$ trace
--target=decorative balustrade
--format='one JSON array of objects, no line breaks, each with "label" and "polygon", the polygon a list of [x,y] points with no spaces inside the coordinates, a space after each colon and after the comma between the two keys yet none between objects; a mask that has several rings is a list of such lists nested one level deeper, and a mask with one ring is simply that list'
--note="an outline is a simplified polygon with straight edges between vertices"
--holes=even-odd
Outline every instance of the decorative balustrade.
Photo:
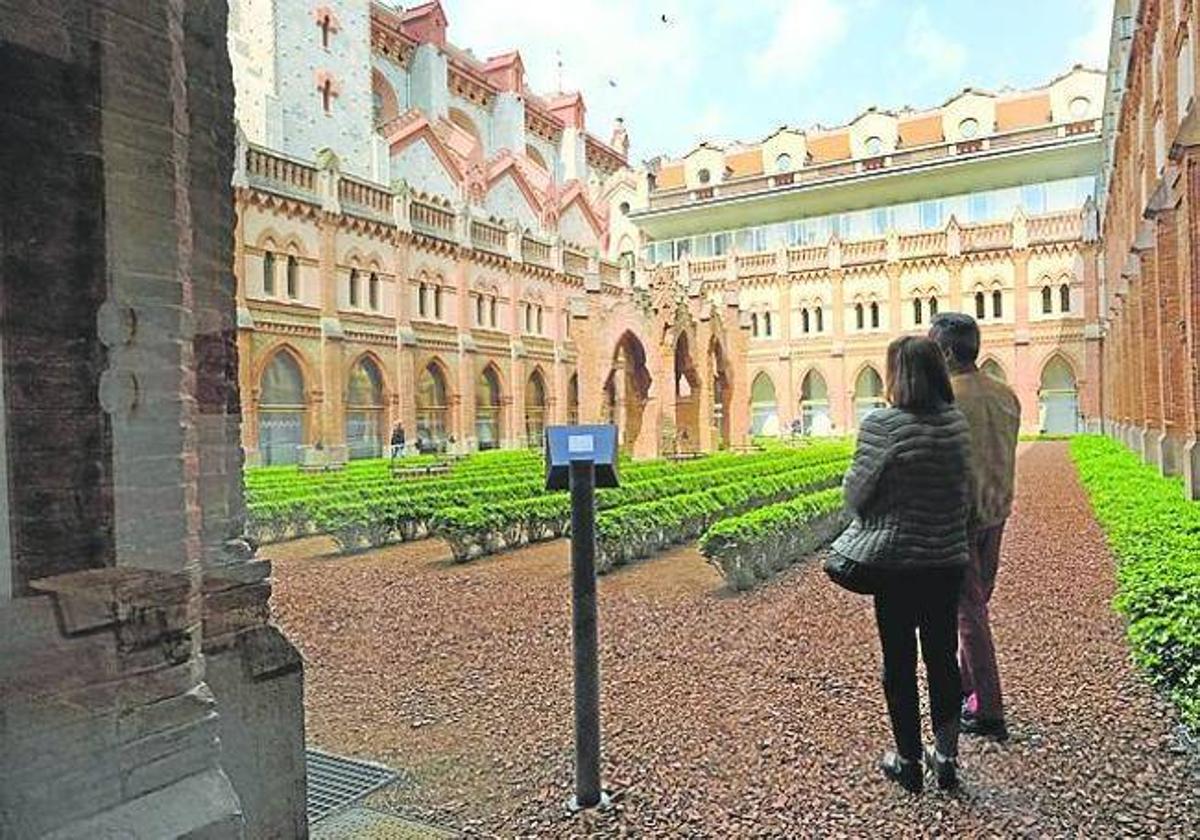
[{"label": "decorative balustrade", "polygon": [[887,242],[883,239],[843,242],[841,246],[842,264],[847,265],[856,265],[860,264],[885,261],[887,257]]},{"label": "decorative balustrade", "polygon": [[1012,246],[1012,224],[1008,222],[1000,222],[963,228],[961,232],[961,244],[963,252],[973,252],[991,250],[1005,249]]},{"label": "decorative balustrade", "polygon": [[827,245],[793,248],[789,249],[789,270],[794,271],[812,270],[827,267],[829,262],[829,250]]},{"label": "decorative balustrade", "polygon": [[470,233],[472,245],[478,249],[501,255],[507,254],[507,232],[503,226],[490,222],[479,220],[472,220]]},{"label": "decorative balustrade", "polygon": [[550,268],[552,261],[552,250],[549,244],[526,234],[522,239],[521,246],[522,260],[525,262]]},{"label": "decorative balustrade", "polygon": [[724,257],[694,260],[689,265],[690,274],[692,278],[699,280],[713,280],[722,278],[725,273],[726,261]]},{"label": "decorative balustrade", "polygon": [[621,274],[619,264],[604,260],[599,261],[599,275],[602,282],[609,285],[620,285],[621,281]]},{"label": "decorative balustrade", "polygon": [[338,197],[341,204],[366,210],[376,215],[390,216],[392,211],[392,193],[386,189],[342,176],[338,184]]},{"label": "decorative balustrade", "polygon": [[414,200],[410,204],[410,222],[414,231],[442,239],[454,239],[455,225],[455,214],[450,210],[424,201]]},{"label": "decorative balustrade", "polygon": [[946,255],[948,246],[946,231],[934,231],[923,233],[899,236],[899,253],[902,258],[916,258],[929,256]]},{"label": "decorative balustrade", "polygon": [[563,255],[563,269],[565,274],[581,278],[586,275],[588,264],[588,259],[586,255],[582,253],[564,248]]},{"label": "decorative balustrade", "polygon": [[776,258],[773,251],[736,257],[737,271],[739,276],[751,276],[774,273],[776,269]]},{"label": "decorative balustrade", "polygon": [[1029,243],[1046,243],[1072,241],[1081,238],[1083,231],[1083,220],[1081,214],[1052,214],[1030,218],[1027,223],[1027,234]]},{"label": "decorative balustrade", "polygon": [[315,193],[316,169],[300,162],[271,153],[265,150],[249,146],[246,150],[246,174],[251,179],[267,182],[274,186],[279,186],[306,193]]}]

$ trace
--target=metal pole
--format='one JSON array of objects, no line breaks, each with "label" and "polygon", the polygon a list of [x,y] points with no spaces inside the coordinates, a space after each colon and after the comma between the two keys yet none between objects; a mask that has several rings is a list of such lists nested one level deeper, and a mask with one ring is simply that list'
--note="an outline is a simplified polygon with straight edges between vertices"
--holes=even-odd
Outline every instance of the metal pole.
[{"label": "metal pole", "polygon": [[573,804],[576,808],[591,808],[601,803],[600,757],[599,681],[595,560],[595,517],[594,496],[595,474],[593,461],[570,462],[572,587],[573,594],[574,702],[575,720],[576,792]]}]

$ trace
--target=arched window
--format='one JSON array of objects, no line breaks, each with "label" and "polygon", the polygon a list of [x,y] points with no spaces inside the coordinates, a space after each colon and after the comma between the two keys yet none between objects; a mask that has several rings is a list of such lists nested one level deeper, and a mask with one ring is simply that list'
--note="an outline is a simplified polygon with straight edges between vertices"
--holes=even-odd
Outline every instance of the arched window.
[{"label": "arched window", "polygon": [[275,295],[275,254],[269,251],[265,251],[263,257],[263,289],[265,295]]},{"label": "arched window", "polygon": [[758,313],[751,313],[751,327],[752,337],[759,337],[759,320]]},{"label": "arched window", "polygon": [[484,315],[485,309],[485,302],[482,295],[477,295],[474,300],[475,308],[475,322],[477,326],[485,326],[485,321]]},{"label": "arched window", "polygon": [[1067,284],[1062,284],[1059,289],[1060,303],[1060,311],[1064,313],[1069,313],[1071,309],[1071,299],[1070,286]]},{"label": "arched window", "polygon": [[787,172],[791,171],[792,165],[792,160],[790,155],[786,153],[782,153],[777,156],[775,163],[777,172]]},{"label": "arched window", "polygon": [[772,326],[772,314],[769,310],[764,313],[764,333],[766,337],[770,337],[773,335]]},{"label": "arched window", "polygon": [[333,97],[333,84],[331,79],[327,78],[320,84],[320,90],[323,110],[327,114],[331,112]]},{"label": "arched window", "polygon": [[756,435],[779,435],[779,425],[775,389],[771,378],[764,372],[757,375],[752,384],[751,395],[751,434]]},{"label": "arched window", "polygon": [[422,317],[427,317],[428,313],[428,298],[429,292],[427,284],[423,282],[419,284],[418,295],[418,314]]},{"label": "arched window", "polygon": [[351,370],[347,380],[346,395],[346,439],[350,458],[373,458],[382,455],[384,398],[383,393],[383,377],[376,363],[369,357],[363,357]]},{"label": "arched window", "polygon": [[865,329],[864,314],[864,306],[860,303],[856,303],[855,306],[856,328],[860,330]]},{"label": "arched window", "polygon": [[711,175],[710,170],[706,168],[702,168],[697,172],[697,177],[700,184],[708,184],[711,179]]},{"label": "arched window", "polygon": [[368,296],[369,308],[374,311],[378,311],[380,307],[380,283],[377,274],[373,272],[369,275],[368,286]]},{"label": "arched window", "polygon": [[275,354],[263,371],[259,399],[259,449],[264,465],[295,463],[298,459],[298,451],[303,442],[304,424],[306,405],[303,377],[299,364],[291,354],[281,350]]},{"label": "arched window", "polygon": [[877,136],[873,136],[866,139],[864,143],[864,147],[867,154],[872,156],[876,156],[882,153],[883,144],[881,138]]},{"label": "arched window", "polygon": [[802,331],[806,334],[810,332],[810,314],[808,308],[801,309]]},{"label": "arched window", "polygon": [[542,335],[544,326],[543,315],[543,307],[538,305],[536,313],[536,330],[537,334]]},{"label": "arched window", "polygon": [[546,414],[546,390],[544,380],[540,372],[535,370],[531,375],[526,385],[525,394],[525,420],[526,442],[529,447],[541,448]]},{"label": "arched window", "polygon": [[823,307],[819,304],[815,307],[816,323],[816,330],[818,333],[822,333],[824,329],[823,320]]},{"label": "arched window", "polygon": [[483,450],[500,448],[501,416],[502,404],[499,378],[494,368],[489,365],[481,373],[476,382],[476,433],[479,449]]},{"label": "arched window", "polygon": [[496,297],[492,296],[490,299],[490,326],[494,328],[497,326],[497,314],[498,306]]},{"label": "arched window", "polygon": [[915,298],[913,301],[913,318],[914,324],[919,325],[923,324],[923,302],[921,298]]},{"label": "arched window", "polygon": [[982,291],[977,291],[974,296],[976,315],[976,319],[983,319],[986,315],[986,305],[985,296]]},{"label": "arched window", "polygon": [[993,359],[987,359],[980,367],[981,372],[1000,382],[1006,382],[1006,376],[1001,366]]},{"label": "arched window", "polygon": [[1043,286],[1041,293],[1042,303],[1042,314],[1052,314],[1052,294],[1050,286]]},{"label": "arched window", "polygon": [[578,378],[577,374],[572,374],[567,385],[567,421],[569,425],[575,425],[579,423],[579,397]]},{"label": "arched window", "polygon": [[522,303],[521,307],[523,315],[524,328],[524,332],[528,333],[532,332],[532,309],[531,305],[527,303]]},{"label": "arched window", "polygon": [[997,289],[992,292],[992,312],[994,318],[1001,318],[1003,313],[1003,296],[1001,291]]},{"label": "arched window", "polygon": [[929,310],[930,318],[937,315],[939,310],[939,304],[937,296],[931,296],[929,299]]},{"label": "arched window", "polygon": [[360,279],[357,269],[351,269],[348,282],[348,298],[350,307],[358,307],[360,304]]},{"label": "arched window", "polygon": [[812,370],[807,373],[802,383],[801,391],[800,412],[802,434],[824,436],[829,435],[832,430],[827,383],[819,372]]},{"label": "arched window", "polygon": [[297,257],[293,255],[288,255],[286,266],[286,281],[287,295],[289,299],[295,299],[299,297],[299,265]]},{"label": "arched window", "polygon": [[870,411],[885,406],[883,383],[877,371],[872,366],[867,366],[859,374],[855,383],[854,398],[856,425],[861,425],[862,418]]},{"label": "arched window", "polygon": [[435,285],[433,292],[434,300],[434,318],[437,320],[441,320],[443,316],[443,288],[439,285]]},{"label": "arched window", "polygon": [[872,328],[878,328],[880,325],[880,313],[879,304],[873,301],[870,305],[871,325]]},{"label": "arched window", "polygon": [[417,446],[419,451],[426,452],[444,450],[447,438],[448,398],[445,378],[439,366],[431,361],[423,370],[418,381],[416,397],[417,421]]}]

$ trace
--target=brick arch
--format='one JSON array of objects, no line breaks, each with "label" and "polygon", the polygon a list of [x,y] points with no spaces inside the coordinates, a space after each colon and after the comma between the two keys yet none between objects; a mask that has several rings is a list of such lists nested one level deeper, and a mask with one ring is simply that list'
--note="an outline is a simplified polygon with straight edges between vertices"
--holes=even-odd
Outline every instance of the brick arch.
[{"label": "brick arch", "polygon": [[388,369],[375,350],[367,349],[361,351],[354,355],[345,369],[344,381],[348,383],[351,372],[365,359],[369,359],[375,366],[381,375],[382,398],[384,405],[389,405],[395,392]]},{"label": "brick arch", "polygon": [[252,382],[252,393],[253,401],[257,406],[261,393],[261,382],[266,370],[279,353],[286,353],[296,362],[300,369],[305,394],[306,406],[312,403],[315,392],[319,390],[316,384],[319,380],[311,363],[304,352],[285,339],[279,339],[258,355],[258,359],[253,371]]},{"label": "brick arch", "polygon": [[372,95],[378,94],[380,98],[379,112],[374,115],[374,122],[376,126],[381,126],[399,116],[400,111],[398,98],[394,88],[384,75],[377,69],[372,68]]}]

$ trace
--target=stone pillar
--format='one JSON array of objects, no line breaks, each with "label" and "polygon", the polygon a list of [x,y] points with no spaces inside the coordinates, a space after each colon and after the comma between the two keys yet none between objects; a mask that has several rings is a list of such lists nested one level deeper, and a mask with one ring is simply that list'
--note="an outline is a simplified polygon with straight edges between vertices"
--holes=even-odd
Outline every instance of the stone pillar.
[{"label": "stone pillar", "polygon": [[[1141,281],[1138,289],[1141,304],[1138,314],[1140,319],[1134,326],[1142,338],[1139,366],[1143,385],[1142,404],[1143,408],[1142,447],[1139,453],[1146,461],[1160,467],[1159,458],[1159,441],[1164,432],[1160,361],[1161,343],[1159,332],[1159,269],[1156,249],[1150,248],[1141,253]],[[1145,235],[1150,242],[1157,239],[1150,230]],[[1155,223],[1147,221],[1146,225],[1152,229]]]},{"label": "stone pillar", "polygon": [[1031,333],[1029,313],[1029,283],[1028,272],[1029,250],[1014,250],[1011,255],[1014,281],[1014,377],[1013,386],[1020,397],[1022,412],[1022,431],[1040,431],[1038,393],[1040,385],[1040,370],[1033,369],[1030,351]]},{"label": "stone pillar", "polygon": [[[781,343],[777,354],[780,364],[779,388],[777,394],[779,421],[781,431],[790,429],[791,423],[798,415],[798,407],[795,396],[799,384],[794,381],[795,374],[792,353],[792,293],[790,276],[785,273],[776,278],[779,291],[781,330]],[[783,262],[786,267],[786,251]]]},{"label": "stone pillar", "polygon": [[1181,272],[1183,322],[1185,326],[1184,379],[1185,428],[1182,468],[1187,498],[1200,500],[1200,232],[1197,228],[1200,217],[1200,161],[1196,147],[1190,147],[1184,152],[1183,159],[1186,181],[1185,205],[1186,209],[1187,250],[1186,271]]},{"label": "stone pillar", "polygon": [[[716,448],[715,441],[719,436],[719,430],[715,429],[713,422],[715,397],[714,390],[714,378],[716,373],[713,356],[710,350],[713,337],[713,324],[710,312],[702,311],[697,327],[696,334],[697,347],[693,349],[693,356],[700,384],[696,393],[698,415],[697,420],[698,439],[695,443],[701,452],[711,452]],[[702,307],[707,308],[706,302]]]},{"label": "stone pillar", "polygon": [[750,443],[750,389],[748,355],[749,335],[750,331],[748,319],[743,319],[738,303],[738,292],[734,289],[727,289],[724,300],[725,314],[722,320],[726,330],[726,344],[729,354],[729,423],[731,447],[744,447]]}]

